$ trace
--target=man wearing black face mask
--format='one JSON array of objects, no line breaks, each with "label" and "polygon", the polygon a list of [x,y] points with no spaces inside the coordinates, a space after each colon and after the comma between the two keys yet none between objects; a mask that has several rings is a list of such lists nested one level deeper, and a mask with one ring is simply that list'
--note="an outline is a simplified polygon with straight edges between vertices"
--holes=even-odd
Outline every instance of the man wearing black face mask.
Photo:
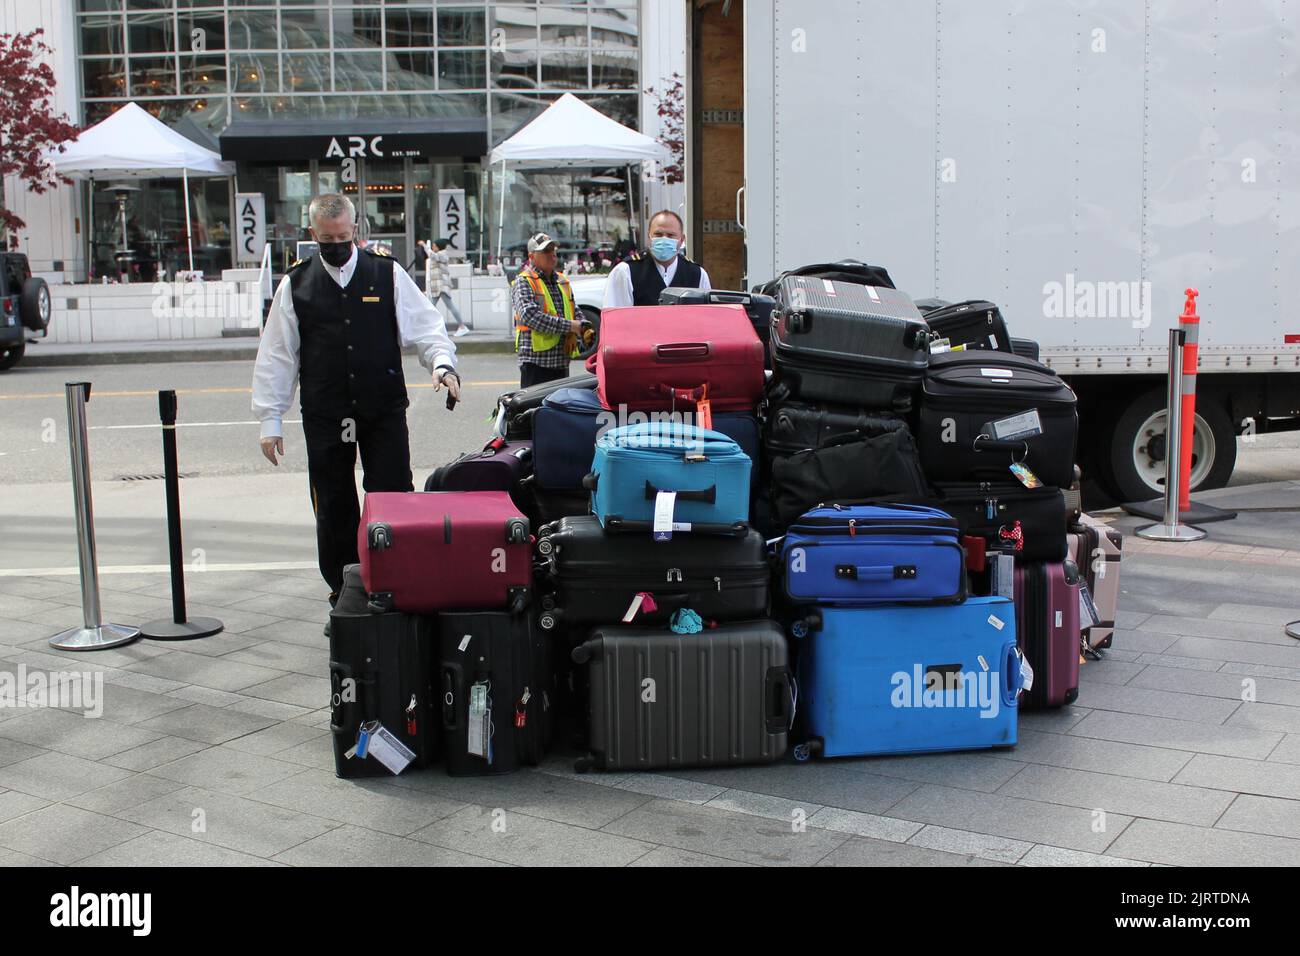
[{"label": "man wearing black face mask", "polygon": [[280,282],[261,341],[254,371],[252,408],[261,422],[261,452],[274,465],[285,450],[281,423],[299,384],[312,504],[316,516],[318,559],[333,604],[341,587],[343,566],[357,562],[357,531],[360,515],[353,470],[359,448],[366,491],[413,491],[406,414],[408,401],[402,367],[402,347],[416,346],[421,364],[433,374],[435,392],[446,386],[452,400],[459,400],[460,383],[455,371],[455,349],[440,315],[405,270],[386,255],[359,249],[354,243],[355,207],[344,195],[328,194],[313,198],[309,208],[312,236],[319,245],[319,255],[295,264]]}]

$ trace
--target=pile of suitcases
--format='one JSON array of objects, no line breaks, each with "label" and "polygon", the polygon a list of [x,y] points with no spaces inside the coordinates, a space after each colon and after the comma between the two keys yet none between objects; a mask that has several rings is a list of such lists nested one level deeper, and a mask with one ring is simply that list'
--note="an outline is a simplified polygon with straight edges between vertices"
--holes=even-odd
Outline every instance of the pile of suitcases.
[{"label": "pile of suitcases", "polygon": [[752,293],[666,289],[659,306],[610,310],[602,316],[601,342],[587,373],[501,396],[494,440],[433,473],[423,493],[367,495],[359,533],[360,558],[332,615],[331,660],[336,766],[341,777],[396,772],[442,759],[451,774],[506,772],[541,760],[558,720],[571,717],[582,752],[576,767],[647,769],[775,761],[792,748],[795,757],[912,753],[1015,745],[1020,706],[1060,706],[1076,699],[1081,656],[1109,645],[1118,590],[1119,536],[1077,511],[1075,396],[1027,342],[1012,339],[992,302],[914,304],[880,268],[848,260],[788,272]]}]

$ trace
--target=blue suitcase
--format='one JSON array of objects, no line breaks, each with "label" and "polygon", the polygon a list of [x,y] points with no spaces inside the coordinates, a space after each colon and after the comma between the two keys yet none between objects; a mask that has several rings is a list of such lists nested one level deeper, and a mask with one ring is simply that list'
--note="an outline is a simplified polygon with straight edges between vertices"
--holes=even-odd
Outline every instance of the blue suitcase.
[{"label": "blue suitcase", "polygon": [[653,519],[659,492],[676,492],[672,531],[740,529],[749,519],[752,462],[735,441],[720,433],[672,422],[653,422],[611,429],[597,440],[592,472],[584,482],[592,493],[592,510],[606,530],[649,530]]},{"label": "blue suitcase", "polygon": [[[557,391],[545,399],[533,417],[534,451],[534,479],[538,487],[550,491],[583,489],[583,479],[591,470],[595,444],[601,433],[619,425],[617,412],[604,408],[594,390],[581,388],[565,388]],[[733,439],[751,460],[758,460],[760,445],[758,420],[750,413],[728,412],[713,415],[713,426],[715,430]],[[630,413],[630,424],[635,424],[640,416],[655,422],[657,415],[667,416],[671,413]]]},{"label": "blue suitcase", "polygon": [[781,549],[786,594],[793,602],[845,606],[866,606],[897,603],[926,604],[958,603],[965,597],[965,565],[957,521],[943,511],[927,507],[902,504],[886,506],[825,506],[808,511],[788,529]]},{"label": "blue suitcase", "polygon": [[900,754],[1015,746],[1017,739],[1017,697],[1021,688],[1021,658],[1017,648],[1014,604],[1002,597],[978,597],[959,605],[926,607],[820,608],[794,624],[799,662],[799,711],[804,721],[804,742],[795,747],[795,758]]}]

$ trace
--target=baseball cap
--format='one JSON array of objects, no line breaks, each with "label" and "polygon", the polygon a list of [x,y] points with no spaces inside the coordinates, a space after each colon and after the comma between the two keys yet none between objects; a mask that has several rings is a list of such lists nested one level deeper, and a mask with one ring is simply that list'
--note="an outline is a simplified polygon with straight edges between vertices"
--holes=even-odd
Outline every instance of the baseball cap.
[{"label": "baseball cap", "polygon": [[550,247],[558,247],[558,242],[544,232],[540,232],[532,236],[528,241],[527,246],[529,253],[543,251]]}]

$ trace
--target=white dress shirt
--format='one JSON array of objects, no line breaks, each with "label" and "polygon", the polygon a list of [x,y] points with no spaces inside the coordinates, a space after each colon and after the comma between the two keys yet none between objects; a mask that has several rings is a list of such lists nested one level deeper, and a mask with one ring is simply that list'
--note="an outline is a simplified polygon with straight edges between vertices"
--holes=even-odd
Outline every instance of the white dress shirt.
[{"label": "white dress shirt", "polygon": [[[292,403],[298,384],[301,348],[299,326],[293,304],[290,278],[286,275],[277,287],[257,354],[252,387],[252,410],[261,422],[262,438],[282,436],[282,420]],[[442,316],[402,267],[394,262],[394,298],[400,347],[417,347],[421,365],[432,372],[441,365],[455,370],[455,345],[447,334]],[[355,247],[348,262],[338,268],[321,261],[328,274],[343,288],[352,278],[360,251]]]},{"label": "white dress shirt", "polygon": [[[609,275],[604,294],[603,309],[634,306],[634,291],[628,262],[624,261],[615,266]],[[681,256],[677,256],[666,266],[653,259],[666,287],[671,286]],[[702,266],[699,288],[705,290],[711,290],[709,278]]]}]

